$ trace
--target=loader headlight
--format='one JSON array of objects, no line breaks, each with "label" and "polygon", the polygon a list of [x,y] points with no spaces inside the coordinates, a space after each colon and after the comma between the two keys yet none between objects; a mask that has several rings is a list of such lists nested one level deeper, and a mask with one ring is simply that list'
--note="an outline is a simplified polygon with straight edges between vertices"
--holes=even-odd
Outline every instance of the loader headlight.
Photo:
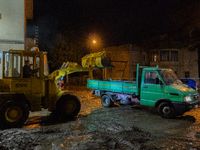
[{"label": "loader headlight", "polygon": [[185,96],[184,98],[184,102],[187,102],[192,101],[192,100],[190,96]]}]

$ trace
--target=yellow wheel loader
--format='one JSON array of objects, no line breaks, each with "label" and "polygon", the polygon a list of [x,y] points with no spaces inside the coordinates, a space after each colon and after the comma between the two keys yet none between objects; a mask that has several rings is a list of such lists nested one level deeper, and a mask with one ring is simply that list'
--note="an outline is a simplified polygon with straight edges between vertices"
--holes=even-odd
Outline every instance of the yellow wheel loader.
[{"label": "yellow wheel loader", "polygon": [[[81,106],[80,100],[75,96],[71,94],[67,91],[61,91],[55,81],[60,77],[59,73],[63,75],[68,72],[61,69],[55,71],[49,75],[48,63],[47,58],[47,52],[35,51],[10,50],[3,53],[3,57],[2,64],[3,62],[2,73],[2,79],[0,79],[0,128],[7,128],[18,127],[22,126],[27,119],[29,115],[29,111],[39,111],[43,108],[47,109],[52,112],[54,111],[59,114],[61,118],[73,118],[79,113]],[[29,61],[30,69],[30,77],[23,77],[24,65],[27,60]]]},{"label": "yellow wheel loader", "polygon": [[[60,70],[56,70],[49,75],[49,71],[47,57],[47,52],[44,52],[36,50],[32,51],[14,50],[10,50],[3,53],[2,79],[0,79],[0,128],[6,128],[19,127],[23,125],[27,119],[29,115],[29,111],[33,112],[42,110],[42,108],[47,109],[52,112],[56,112],[60,118],[71,118],[75,117],[79,113],[81,106],[80,100],[76,96],[69,93],[68,91],[60,90],[60,84],[58,84],[61,77],[71,73],[85,71],[89,71],[94,68],[103,68],[112,67],[110,63],[106,60],[105,52],[92,53],[87,55],[82,58],[82,66],[74,62],[64,62]],[[29,62],[30,77],[24,76],[26,71],[25,66],[27,61]]]}]

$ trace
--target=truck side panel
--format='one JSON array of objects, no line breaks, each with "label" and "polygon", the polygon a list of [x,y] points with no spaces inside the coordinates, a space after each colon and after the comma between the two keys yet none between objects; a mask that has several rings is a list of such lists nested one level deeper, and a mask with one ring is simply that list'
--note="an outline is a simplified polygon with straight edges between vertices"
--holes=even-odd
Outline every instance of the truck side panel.
[{"label": "truck side panel", "polygon": [[93,89],[98,89],[98,90],[114,92],[119,93],[136,94],[137,92],[137,84],[135,82],[127,81],[111,81],[113,80],[108,81],[104,81],[92,80],[88,79],[87,83],[87,87]]}]

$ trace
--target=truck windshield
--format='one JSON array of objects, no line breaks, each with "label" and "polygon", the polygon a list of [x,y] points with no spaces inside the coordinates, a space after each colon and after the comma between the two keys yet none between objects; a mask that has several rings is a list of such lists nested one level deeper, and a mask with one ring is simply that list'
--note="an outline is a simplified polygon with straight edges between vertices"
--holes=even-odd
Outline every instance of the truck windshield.
[{"label": "truck windshield", "polygon": [[178,84],[182,83],[174,72],[174,71],[170,69],[167,69],[163,70],[159,70],[158,72],[167,86],[173,84]]}]

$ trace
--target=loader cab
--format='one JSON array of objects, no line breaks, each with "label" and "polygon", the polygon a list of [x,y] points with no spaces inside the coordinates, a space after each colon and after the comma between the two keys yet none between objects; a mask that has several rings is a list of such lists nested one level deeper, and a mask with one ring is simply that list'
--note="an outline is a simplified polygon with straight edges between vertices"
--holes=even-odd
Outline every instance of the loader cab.
[{"label": "loader cab", "polygon": [[3,78],[13,78],[15,79],[20,78],[20,79],[24,78],[23,73],[23,67],[24,67],[27,60],[29,61],[30,69],[32,70],[37,69],[39,70],[35,73],[31,74],[30,78],[42,78],[49,75],[49,72],[46,52],[32,51],[13,50],[9,50],[8,52],[3,52]]}]

